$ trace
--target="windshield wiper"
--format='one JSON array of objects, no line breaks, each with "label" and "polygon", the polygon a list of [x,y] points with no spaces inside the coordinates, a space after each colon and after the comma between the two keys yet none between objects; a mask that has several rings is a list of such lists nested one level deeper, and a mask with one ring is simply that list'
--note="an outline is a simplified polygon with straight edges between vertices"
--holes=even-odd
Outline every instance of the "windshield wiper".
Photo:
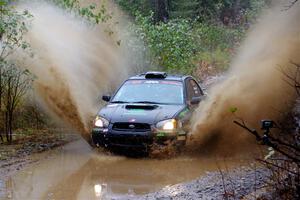
[{"label": "windshield wiper", "polygon": [[162,104],[162,103],[150,101],[140,101],[136,102],[131,102],[134,103],[139,103],[152,104]]},{"label": "windshield wiper", "polygon": [[122,101],[113,101],[111,102],[109,103],[128,103],[130,102]]}]

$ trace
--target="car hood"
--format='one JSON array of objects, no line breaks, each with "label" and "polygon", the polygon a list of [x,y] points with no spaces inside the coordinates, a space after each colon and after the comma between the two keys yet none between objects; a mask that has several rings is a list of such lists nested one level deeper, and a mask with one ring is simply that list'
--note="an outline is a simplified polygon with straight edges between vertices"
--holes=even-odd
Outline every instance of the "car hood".
[{"label": "car hood", "polygon": [[183,105],[163,105],[143,104],[109,104],[103,108],[99,111],[98,115],[102,116],[108,120],[112,123],[119,122],[130,122],[143,123],[154,124],[160,121],[167,119],[174,118],[176,114],[186,107]]}]

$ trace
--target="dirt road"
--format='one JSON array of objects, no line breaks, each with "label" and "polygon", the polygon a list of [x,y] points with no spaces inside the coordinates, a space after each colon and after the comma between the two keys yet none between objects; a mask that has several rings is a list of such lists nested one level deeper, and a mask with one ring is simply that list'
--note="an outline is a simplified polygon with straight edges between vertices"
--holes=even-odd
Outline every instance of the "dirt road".
[{"label": "dirt road", "polygon": [[1,197],[4,199],[20,199],[24,200],[47,199],[119,199],[128,198],[128,196],[135,197],[152,192],[157,191],[167,186],[192,180],[205,174],[209,171],[217,171],[219,165],[223,168],[237,166],[247,162],[234,159],[226,159],[226,161],[218,159],[195,158],[184,156],[171,159],[162,160],[150,159],[135,159],[101,153],[92,150],[84,140],[81,139],[70,143],[60,149],[52,153],[48,158],[32,164],[11,176],[6,183],[0,182],[0,187],[4,187],[6,191],[6,195]]}]

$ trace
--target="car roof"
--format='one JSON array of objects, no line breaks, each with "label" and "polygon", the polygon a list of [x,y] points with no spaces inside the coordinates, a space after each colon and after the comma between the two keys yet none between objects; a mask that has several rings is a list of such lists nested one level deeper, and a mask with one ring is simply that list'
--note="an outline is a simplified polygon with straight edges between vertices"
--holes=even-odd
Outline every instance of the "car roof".
[{"label": "car roof", "polygon": [[[168,80],[181,81],[181,82],[185,80],[187,77],[191,77],[192,76],[180,75],[171,75],[164,72],[146,72],[144,73],[130,77],[128,80]],[[161,75],[161,77],[154,77],[148,78],[147,75],[153,75],[151,74]]]}]

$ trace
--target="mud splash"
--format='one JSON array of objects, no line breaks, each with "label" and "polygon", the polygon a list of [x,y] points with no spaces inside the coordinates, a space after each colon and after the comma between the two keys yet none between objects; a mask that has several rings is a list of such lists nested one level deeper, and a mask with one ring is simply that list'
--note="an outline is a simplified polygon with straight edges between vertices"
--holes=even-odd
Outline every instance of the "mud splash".
[{"label": "mud splash", "polygon": [[[52,111],[59,116],[63,120],[73,126],[73,128],[74,128],[81,133],[83,133],[87,132],[87,130],[85,124],[80,120],[81,118],[78,112],[78,110],[72,99],[71,92],[70,94],[70,89],[65,83],[63,78],[58,74],[54,71],[50,70],[51,75],[55,78],[57,86],[54,88],[52,84],[51,86],[41,83],[37,84],[36,87],[37,91],[42,95],[44,103],[51,108],[51,112]],[[83,136],[88,142],[90,140],[88,136],[84,133]]]},{"label": "mud splash", "polygon": [[[240,150],[249,150],[249,145],[253,142],[253,138],[234,125],[232,121],[238,117],[244,119],[250,127],[254,127],[259,129],[259,120],[267,118],[279,120],[281,115],[281,111],[286,111],[295,98],[295,93],[293,88],[287,84],[281,70],[291,74],[295,73],[295,67],[290,62],[300,63],[300,28],[299,24],[300,16],[300,4],[296,4],[288,10],[283,10],[285,4],[276,5],[265,14],[254,28],[250,32],[241,49],[239,54],[235,59],[225,79],[216,85],[208,92],[209,96],[207,100],[200,105],[193,117],[193,126],[192,137],[195,139],[190,143],[190,147],[196,147],[203,151],[214,151],[223,154],[231,154]],[[237,112],[233,115],[230,111],[230,108],[237,108]]]},{"label": "mud splash", "polygon": [[[102,94],[107,93],[117,86],[130,72],[128,55],[123,47],[117,41],[123,36],[118,34],[118,30],[124,25],[125,21],[121,13],[115,14],[109,22],[101,24],[97,26],[93,26],[82,19],[69,12],[67,12],[48,2],[44,1],[25,1],[17,7],[21,9],[27,9],[34,17],[29,32],[26,36],[27,40],[30,44],[34,54],[34,58],[25,58],[23,62],[37,77],[35,84],[35,89],[43,105],[61,121],[63,121],[71,126],[88,138],[87,132],[91,119],[96,113],[99,107],[100,97]],[[108,29],[113,31],[113,34],[107,34]],[[118,12],[118,8],[114,8],[114,13]],[[111,2],[109,5],[113,6]]]}]

